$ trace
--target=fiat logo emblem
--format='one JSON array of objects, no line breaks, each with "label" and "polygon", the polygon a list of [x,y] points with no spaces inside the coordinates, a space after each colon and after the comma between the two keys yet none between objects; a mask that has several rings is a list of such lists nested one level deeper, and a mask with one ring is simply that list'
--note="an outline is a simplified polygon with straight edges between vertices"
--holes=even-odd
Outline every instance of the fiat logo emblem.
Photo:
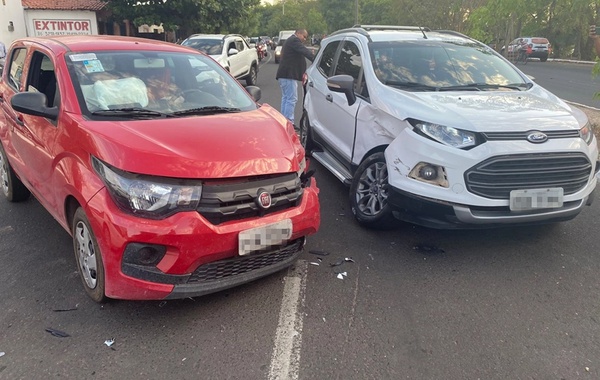
[{"label": "fiat logo emblem", "polygon": [[544,133],[537,131],[533,131],[535,132],[531,132],[527,137],[528,142],[536,143],[542,143],[548,140],[548,136]]},{"label": "fiat logo emblem", "polygon": [[272,202],[271,196],[267,191],[260,189],[262,190],[259,190],[257,198],[257,205],[263,209],[267,209],[271,206]]}]

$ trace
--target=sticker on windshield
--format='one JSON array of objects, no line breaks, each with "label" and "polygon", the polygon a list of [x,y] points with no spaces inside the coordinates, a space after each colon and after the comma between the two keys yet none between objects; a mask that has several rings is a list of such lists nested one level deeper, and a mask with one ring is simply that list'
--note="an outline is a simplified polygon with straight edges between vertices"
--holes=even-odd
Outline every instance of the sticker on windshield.
[{"label": "sticker on windshield", "polygon": [[88,53],[84,54],[74,54],[69,56],[72,62],[77,62],[89,60],[93,60],[97,59],[97,58],[95,53]]},{"label": "sticker on windshield", "polygon": [[103,72],[105,71],[100,60],[95,59],[93,60],[87,60],[83,61],[83,64],[87,71],[87,73],[92,73]]}]

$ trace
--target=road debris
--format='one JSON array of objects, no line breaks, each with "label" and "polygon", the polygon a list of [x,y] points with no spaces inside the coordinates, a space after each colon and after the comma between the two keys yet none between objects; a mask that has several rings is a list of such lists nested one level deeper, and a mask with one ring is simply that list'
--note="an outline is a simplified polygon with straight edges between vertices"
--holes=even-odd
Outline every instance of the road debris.
[{"label": "road debris", "polygon": [[318,250],[309,250],[309,253],[320,256],[328,256],[329,254],[329,252]]},{"label": "road debris", "polygon": [[445,251],[444,250],[433,245],[419,244],[414,246],[413,245],[413,249],[418,251],[424,254],[436,254],[445,253]]},{"label": "road debris", "polygon": [[5,352],[0,352],[0,357],[4,356],[5,354]]},{"label": "road debris", "polygon": [[78,310],[78,304],[76,304],[75,307],[69,308],[61,308],[53,309],[54,312],[63,312],[74,311]]},{"label": "road debris", "polygon": [[341,272],[337,274],[337,278],[339,279],[343,279],[342,280],[346,277],[347,277],[347,272]]},{"label": "road debris", "polygon": [[320,266],[320,263],[316,262],[310,262],[311,265]]},{"label": "road debris", "polygon": [[60,338],[70,337],[70,335],[68,333],[58,330],[51,328],[46,328],[45,331],[56,337],[62,337]]},{"label": "road debris", "polygon": [[112,339],[106,340],[105,339],[104,344],[108,346],[108,347],[112,347],[115,342],[115,340],[113,337]]}]

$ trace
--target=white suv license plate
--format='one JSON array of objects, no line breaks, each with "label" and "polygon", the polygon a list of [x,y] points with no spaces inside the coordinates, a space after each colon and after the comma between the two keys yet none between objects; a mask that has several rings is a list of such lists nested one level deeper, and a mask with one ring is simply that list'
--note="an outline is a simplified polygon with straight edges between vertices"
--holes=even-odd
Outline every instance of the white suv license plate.
[{"label": "white suv license plate", "polygon": [[563,198],[564,192],[563,188],[547,188],[543,189],[514,190],[510,192],[510,211],[521,211],[551,208],[558,208],[563,206]]},{"label": "white suv license plate", "polygon": [[239,256],[247,255],[253,252],[273,246],[277,246],[282,244],[290,239],[292,235],[293,225],[291,219],[287,219],[271,224],[246,230],[239,233]]}]

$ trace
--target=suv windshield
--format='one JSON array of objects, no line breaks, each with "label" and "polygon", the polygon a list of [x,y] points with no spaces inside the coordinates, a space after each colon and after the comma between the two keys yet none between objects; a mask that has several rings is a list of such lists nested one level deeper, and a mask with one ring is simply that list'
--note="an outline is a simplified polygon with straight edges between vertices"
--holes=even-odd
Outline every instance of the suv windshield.
[{"label": "suv windshield", "polygon": [[203,114],[250,110],[258,108],[256,104],[246,91],[217,63],[205,55],[167,52],[133,51],[98,51],[100,52],[70,53],[67,60],[72,80],[78,96],[83,113],[105,117],[144,118],[163,117],[167,115],[185,115],[194,114],[193,110],[203,110],[196,113]]},{"label": "suv windshield", "polygon": [[521,75],[504,60],[487,47],[472,43],[459,43],[452,41],[411,42],[403,41],[371,42],[369,46],[374,71],[381,82],[390,85],[418,91],[437,90],[453,90],[462,87],[467,90],[491,90],[512,88],[517,89],[524,89],[528,88]]},{"label": "suv windshield", "polygon": [[187,40],[182,43],[183,46],[188,46],[203,52],[210,55],[218,55],[222,53],[223,47],[223,39],[207,39],[193,38]]}]

